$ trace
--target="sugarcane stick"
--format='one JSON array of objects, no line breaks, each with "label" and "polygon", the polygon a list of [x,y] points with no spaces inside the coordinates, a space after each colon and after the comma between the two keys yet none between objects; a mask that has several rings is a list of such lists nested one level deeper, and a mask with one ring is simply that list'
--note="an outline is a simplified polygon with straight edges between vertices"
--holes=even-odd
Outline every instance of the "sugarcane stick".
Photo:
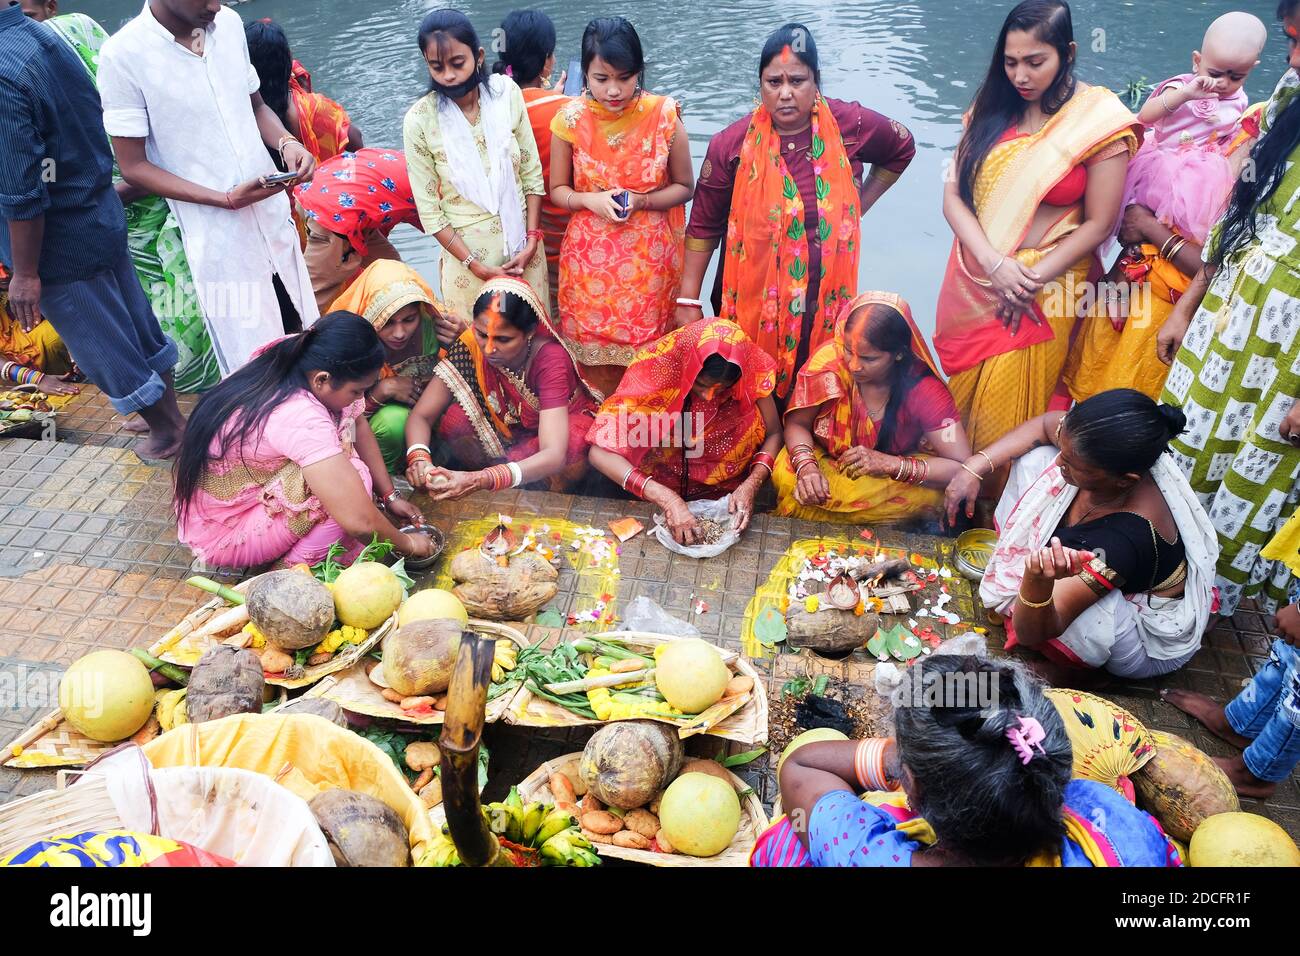
[{"label": "sugarcane stick", "polygon": [[650,679],[654,673],[654,669],[645,669],[626,673],[616,673],[584,678],[580,680],[547,684],[543,685],[547,691],[558,696],[562,696],[566,694],[583,692],[596,688],[609,687],[638,682]]},{"label": "sugarcane stick", "polygon": [[482,813],[477,776],[478,753],[486,714],[486,701],[495,651],[495,641],[484,639],[470,632],[463,632],[448,692],[448,707],[438,745],[441,756],[439,773],[449,834],[465,867],[512,866],[510,855],[502,852],[500,844]]},{"label": "sugarcane stick", "polygon": [[189,677],[189,672],[183,668],[166,662],[154,656],[142,648],[131,648],[130,653],[137,658],[152,671],[157,671],[169,679],[183,686],[187,685]]},{"label": "sugarcane stick", "polygon": [[245,603],[245,596],[234,590],[217,582],[202,576],[194,576],[187,579],[187,584],[218,596],[232,605],[241,605]]}]

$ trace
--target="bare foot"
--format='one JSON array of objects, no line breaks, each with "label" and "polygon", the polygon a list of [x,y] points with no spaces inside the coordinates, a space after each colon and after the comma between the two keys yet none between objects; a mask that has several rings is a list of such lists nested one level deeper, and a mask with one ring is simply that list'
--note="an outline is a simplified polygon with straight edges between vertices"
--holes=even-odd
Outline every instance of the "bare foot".
[{"label": "bare foot", "polygon": [[140,440],[133,449],[137,457],[145,461],[162,461],[171,459],[180,451],[183,435],[174,433],[169,436],[144,438]]},{"label": "bare foot", "polygon": [[1240,755],[1231,757],[1212,757],[1213,761],[1225,772],[1239,796],[1264,800],[1270,798],[1276,790],[1276,784],[1259,780],[1246,766]]},{"label": "bare foot", "polygon": [[1160,689],[1161,699],[1193,717],[1219,738],[1240,749],[1244,749],[1251,744],[1251,740],[1235,732],[1227,721],[1224,707],[1206,695],[1179,689]]},{"label": "bare foot", "polygon": [[125,418],[121,426],[121,430],[128,433],[144,435],[150,432],[150,427],[144,420],[137,416],[133,415]]}]

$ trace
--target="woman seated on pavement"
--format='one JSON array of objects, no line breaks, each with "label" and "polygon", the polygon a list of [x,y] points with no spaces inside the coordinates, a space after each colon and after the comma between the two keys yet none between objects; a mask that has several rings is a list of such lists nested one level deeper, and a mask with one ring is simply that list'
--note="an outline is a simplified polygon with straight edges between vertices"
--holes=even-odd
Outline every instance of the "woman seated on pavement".
[{"label": "woman seated on pavement", "polygon": [[391,542],[402,555],[424,557],[433,553],[428,535],[402,533],[374,503],[373,493],[400,525],[418,521],[421,513],[395,491],[374,436],[363,415],[365,392],[376,384],[385,359],[384,348],[374,328],[359,315],[337,311],[320,319],[311,329],[265,346],[245,365],[201,398],[191,415],[174,472],[178,536],[204,563],[229,569],[317,563],[339,542],[353,558],[374,536]]},{"label": "woman seated on pavement", "polygon": [[1075,686],[1102,670],[1116,677],[1140,679],[1169,673],[1186,663],[1197,652],[1212,609],[1214,572],[1219,549],[1215,532],[1201,504],[1167,451],[1168,443],[1185,429],[1186,419],[1178,408],[1158,404],[1137,390],[1119,389],[1098,394],[1065,413],[1050,412],[1020,426],[966,461],[946,492],[950,521],[964,501],[970,515],[982,478],[1014,460],[1010,480],[995,511],[1000,540],[979,587],[983,603],[1007,619],[1008,647],[1018,644],[1040,650],[1049,661],[1034,667],[1054,682]]},{"label": "woman seated on pavement", "polygon": [[631,493],[661,507],[673,538],[685,546],[698,543],[702,529],[685,502],[730,496],[729,508],[738,533],[750,524],[756,495],[770,475],[782,441],[781,421],[771,394],[776,382],[776,363],[733,322],[717,318],[699,320],[669,334],[638,352],[626,371],[617,392],[603,404],[589,433],[592,466]]},{"label": "woman seated on pavement", "polygon": [[1060,714],[1030,673],[1019,664],[972,656],[936,655],[909,671],[909,679],[935,683],[923,693],[905,683],[899,692],[918,704],[895,709],[896,738],[808,743],[789,754],[779,772],[780,801],[785,814],[759,837],[750,859],[753,866],[846,866],[871,867],[970,866],[1180,866],[1179,854],[1154,819],[1104,783],[1072,778],[1072,747]]}]

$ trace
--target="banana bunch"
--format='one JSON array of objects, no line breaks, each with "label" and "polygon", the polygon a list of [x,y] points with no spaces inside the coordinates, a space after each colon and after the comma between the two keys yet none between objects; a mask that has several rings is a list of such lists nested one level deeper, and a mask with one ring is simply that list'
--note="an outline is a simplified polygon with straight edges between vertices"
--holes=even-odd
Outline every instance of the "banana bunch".
[{"label": "banana bunch", "polygon": [[161,730],[165,732],[188,722],[186,703],[187,687],[174,690],[159,690],[155,692],[155,702],[156,714]]},{"label": "banana bunch", "polygon": [[[588,840],[582,835],[576,819],[572,814],[553,805],[535,801],[525,805],[516,788],[512,788],[506,800],[484,806],[482,810],[489,827],[496,836],[520,847],[539,852],[541,865],[587,867],[598,865],[600,861]],[[460,866],[459,856],[445,824],[421,861],[423,865],[442,866]]]},{"label": "banana bunch", "polygon": [[492,683],[502,683],[506,678],[507,672],[514,670],[517,665],[518,646],[512,641],[507,639],[498,639],[495,643],[494,661],[492,666],[491,679]]}]

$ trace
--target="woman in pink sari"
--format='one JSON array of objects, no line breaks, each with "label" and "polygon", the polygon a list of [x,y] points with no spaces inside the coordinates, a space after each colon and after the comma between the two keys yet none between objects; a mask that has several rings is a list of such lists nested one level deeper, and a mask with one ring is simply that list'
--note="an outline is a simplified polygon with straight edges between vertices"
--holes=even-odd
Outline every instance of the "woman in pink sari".
[{"label": "woman in pink sari", "polygon": [[373,494],[398,524],[411,523],[421,514],[413,505],[399,497],[386,470],[379,446],[363,415],[365,391],[375,385],[386,356],[381,342],[370,322],[350,312],[334,312],[301,334],[282,339],[259,351],[250,362],[201,398],[189,420],[182,447],[174,467],[175,501],[179,538],[206,564],[243,568],[318,562],[339,542],[353,555],[376,535],[406,556],[429,556],[432,544],[428,536],[404,534],[375,504]]}]

